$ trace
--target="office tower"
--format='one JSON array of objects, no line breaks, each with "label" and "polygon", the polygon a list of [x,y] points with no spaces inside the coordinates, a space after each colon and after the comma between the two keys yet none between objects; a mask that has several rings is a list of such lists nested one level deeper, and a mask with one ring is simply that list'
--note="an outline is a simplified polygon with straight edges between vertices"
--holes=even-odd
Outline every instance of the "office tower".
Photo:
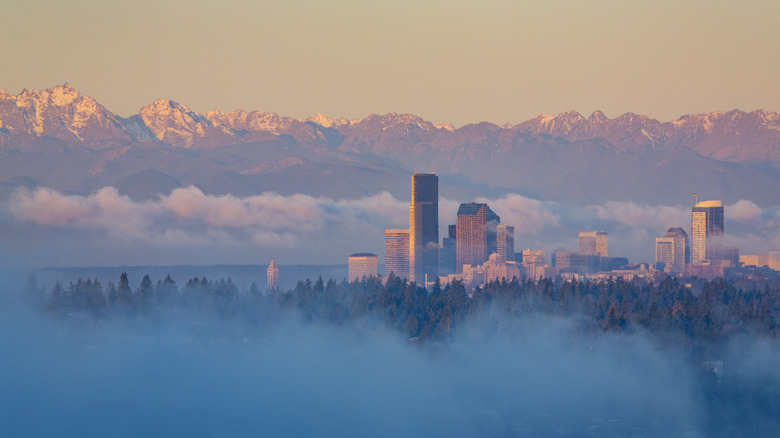
[{"label": "office tower", "polygon": [[410,261],[409,257],[410,245],[409,241],[410,231],[407,229],[385,229],[385,276],[389,276],[391,272],[397,277],[407,280],[410,276]]},{"label": "office tower", "polygon": [[422,284],[427,280],[432,282],[438,275],[439,250],[438,215],[438,177],[434,174],[425,174],[415,173],[412,177],[412,197],[410,207],[410,228],[409,232],[410,248],[410,280]]},{"label": "office tower", "polygon": [[718,250],[722,247],[722,243],[724,232],[724,211],[720,200],[706,201],[697,203],[692,209],[691,258],[691,264],[698,264],[705,260],[716,259],[718,254]]},{"label": "office tower", "polygon": [[589,232],[579,232],[579,254],[588,255],[598,255],[604,257],[608,257],[608,236],[607,232],[601,231],[593,231]]},{"label": "office tower", "polygon": [[440,274],[445,275],[456,273],[456,246],[457,238],[456,231],[457,227],[453,224],[448,226],[448,237],[442,238],[442,246],[440,252],[440,262],[439,266]]},{"label": "office tower", "polygon": [[274,290],[278,289],[279,285],[279,270],[274,260],[273,257],[267,269],[267,288],[270,290]]},{"label": "office tower", "polygon": [[504,258],[505,262],[514,261],[514,227],[506,225],[498,225],[496,229],[496,235],[497,247],[496,252]]},{"label": "office tower", "polygon": [[485,203],[462,203],[459,208],[457,215],[456,232],[457,239],[456,246],[456,272],[463,273],[463,264],[480,265],[487,261],[490,254],[489,249],[497,248],[496,241],[497,227],[500,223],[500,218]]},{"label": "office tower", "polygon": [[663,237],[656,238],[656,255],[655,260],[657,268],[673,273],[683,273],[684,269],[690,258],[688,247],[688,235],[683,229],[679,228],[669,228],[666,232]]},{"label": "office tower", "polygon": [[375,254],[369,253],[356,253],[349,256],[348,261],[348,278],[350,282],[357,280],[361,280],[365,277],[378,276],[378,258]]}]

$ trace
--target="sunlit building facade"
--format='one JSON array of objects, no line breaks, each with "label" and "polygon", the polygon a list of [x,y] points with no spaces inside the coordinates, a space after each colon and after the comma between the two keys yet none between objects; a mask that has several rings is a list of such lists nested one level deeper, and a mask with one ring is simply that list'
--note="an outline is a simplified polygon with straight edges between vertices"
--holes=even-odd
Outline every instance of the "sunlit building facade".
[{"label": "sunlit building facade", "polygon": [[464,264],[475,266],[480,265],[488,260],[490,248],[498,248],[495,241],[497,227],[500,223],[500,218],[485,203],[462,203],[459,208],[457,215],[456,230],[456,273],[462,273]]},{"label": "sunlit building facade", "polygon": [[666,232],[663,237],[656,238],[655,249],[655,257],[656,267],[670,273],[679,274],[684,272],[685,266],[690,258],[688,247],[688,234],[681,228],[669,228]]},{"label": "sunlit building facade", "polygon": [[410,242],[409,238],[410,232],[408,229],[385,229],[385,276],[388,276],[391,272],[397,277],[404,279],[409,279],[410,275],[410,260],[409,256],[410,248]]},{"label": "sunlit building facade", "polygon": [[724,212],[722,204],[718,199],[713,201],[706,201],[697,203],[692,209],[691,246],[691,263],[696,264],[701,263],[706,260],[717,259],[719,250],[722,246],[724,231]]},{"label": "sunlit building facade", "polygon": [[279,271],[278,267],[273,257],[267,269],[267,288],[270,290],[277,290],[279,287]]},{"label": "sunlit building facade", "polygon": [[579,232],[579,254],[586,255],[598,255],[602,257],[608,257],[608,233],[603,231],[591,231],[589,232]]},{"label": "sunlit building facade", "polygon": [[378,275],[378,259],[377,255],[370,253],[356,253],[349,256],[348,261],[348,274],[350,282]]}]

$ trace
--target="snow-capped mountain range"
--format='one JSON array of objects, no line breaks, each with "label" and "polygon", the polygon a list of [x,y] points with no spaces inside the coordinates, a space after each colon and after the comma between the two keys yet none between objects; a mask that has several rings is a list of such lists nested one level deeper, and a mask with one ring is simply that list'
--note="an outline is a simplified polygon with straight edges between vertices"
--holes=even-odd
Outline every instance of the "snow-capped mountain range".
[{"label": "snow-capped mountain range", "polygon": [[[531,195],[583,201],[650,196],[655,199],[711,189],[713,197],[729,198],[748,188],[764,192],[780,186],[780,114],[763,110],[718,112],[688,115],[667,123],[630,112],[610,120],[600,110],[586,117],[573,110],[554,116],[544,115],[507,127],[484,122],[455,128],[448,124],[437,125],[411,114],[371,115],[361,120],[333,119],[319,113],[301,120],[262,111],[212,111],[200,114],[175,101],[157,99],[129,118],[118,117],[92,98],[65,84],[46,90],[24,90],[16,96],[0,89],[0,182],[9,188],[19,184],[52,186],[73,191],[89,191],[101,185],[124,185],[130,193],[140,185],[150,186],[134,195],[147,197],[176,185],[193,184],[219,192],[258,192],[289,187],[302,191],[351,196],[378,191],[384,185],[393,192],[395,185],[386,181],[419,169],[434,170],[460,187],[483,187],[479,190],[518,191]],[[405,177],[399,186],[408,186]],[[321,185],[334,184],[329,190]]]}]

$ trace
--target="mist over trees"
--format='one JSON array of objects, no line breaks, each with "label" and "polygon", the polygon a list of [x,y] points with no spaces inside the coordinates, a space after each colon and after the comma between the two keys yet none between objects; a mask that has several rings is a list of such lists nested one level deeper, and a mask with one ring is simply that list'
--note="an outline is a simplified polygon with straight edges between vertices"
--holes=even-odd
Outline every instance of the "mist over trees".
[{"label": "mist over trees", "polygon": [[659,345],[679,348],[702,360],[718,357],[721,345],[736,336],[750,334],[775,339],[780,333],[780,284],[720,280],[696,280],[686,284],[674,277],[663,277],[657,281],[610,279],[596,282],[518,279],[493,281],[469,293],[459,280],[441,287],[438,283],[428,290],[390,274],[386,280],[374,276],[351,282],[319,279],[299,281],[293,290],[262,292],[255,282],[243,292],[229,279],[210,280],[206,277],[194,277],[181,287],[169,276],[154,282],[147,274],[133,291],[124,272],[116,285],[111,281],[104,287],[97,278],[75,281],[64,287],[58,280],[47,292],[32,275],[22,293],[26,301],[55,315],[85,314],[97,320],[119,317],[169,318],[184,314],[208,314],[221,320],[245,325],[247,330],[267,327],[282,317],[294,315],[302,321],[342,326],[367,321],[374,325],[380,324],[414,341],[444,342],[456,331],[466,331],[475,336],[485,336],[512,331],[514,325],[534,315],[575,319],[585,333],[629,333],[639,331],[650,333]]},{"label": "mist over trees", "polygon": [[[407,406],[407,432],[451,430],[453,436],[548,436],[566,429],[576,436],[597,431],[596,436],[772,436],[780,426],[780,381],[776,374],[780,285],[777,280],[761,283],[718,279],[714,281],[695,280],[686,284],[673,277],[632,281],[613,279],[595,282],[518,279],[495,281],[469,292],[460,282],[425,289],[392,275],[385,279],[373,277],[351,282],[319,279],[299,281],[294,289],[264,291],[255,283],[243,291],[229,278],[194,277],[179,285],[169,276],[158,280],[145,275],[136,286],[124,272],[115,283],[86,279],[44,287],[32,275],[20,292],[23,299],[60,333],[63,327],[75,327],[87,350],[100,352],[112,346],[125,358],[124,345],[135,351],[182,365],[207,358],[210,368],[237,354],[244,359],[280,356],[285,365],[265,364],[252,372],[231,366],[230,370],[250,382],[273,369],[297,369],[280,378],[287,379],[281,389],[269,380],[258,390],[284,398],[279,389],[308,392],[336,378],[328,392],[349,387],[353,398],[364,399],[360,409],[379,426],[386,407],[374,409],[381,393],[393,393],[393,406]],[[441,410],[435,426],[428,426],[431,405],[418,397],[431,391]],[[355,427],[349,417],[337,415],[339,432]],[[130,374],[142,388],[144,376],[133,370]],[[388,378],[403,394],[382,386]],[[270,416],[280,408],[265,404]],[[220,393],[226,404],[234,395]],[[373,424],[365,432],[377,434]]]}]

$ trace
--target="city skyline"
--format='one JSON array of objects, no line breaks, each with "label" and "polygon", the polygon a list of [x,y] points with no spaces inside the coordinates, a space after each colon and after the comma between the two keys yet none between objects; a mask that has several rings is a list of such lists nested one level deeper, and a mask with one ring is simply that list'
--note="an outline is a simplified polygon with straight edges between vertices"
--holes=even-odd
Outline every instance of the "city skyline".
[{"label": "city skyline", "polygon": [[494,0],[490,2],[309,0],[295,2],[182,0],[118,2],[5,1],[0,9],[0,252],[0,430],[2,436],[383,436],[772,436],[780,427],[780,158],[780,1],[770,0],[676,2]]}]

